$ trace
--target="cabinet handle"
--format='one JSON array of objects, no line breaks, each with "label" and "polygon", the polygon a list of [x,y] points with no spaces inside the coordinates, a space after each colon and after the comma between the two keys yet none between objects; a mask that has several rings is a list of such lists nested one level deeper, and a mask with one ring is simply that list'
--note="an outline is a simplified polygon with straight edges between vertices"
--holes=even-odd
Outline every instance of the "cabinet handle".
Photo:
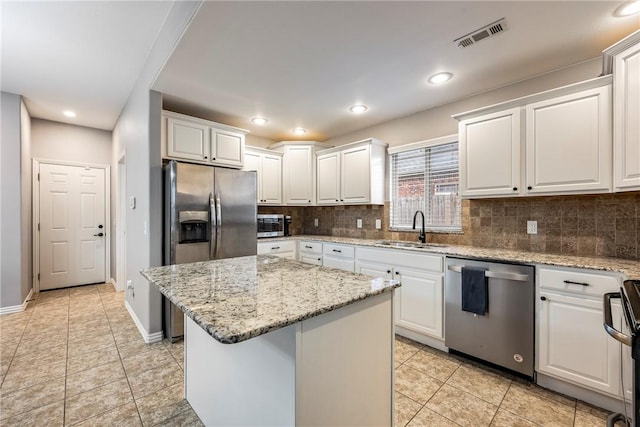
[{"label": "cabinet handle", "polygon": [[281,248],[278,246],[273,247],[271,249],[273,250],[277,250]]},{"label": "cabinet handle", "polygon": [[532,186],[528,186],[527,188],[528,190],[532,190]]},{"label": "cabinet handle", "polygon": [[518,189],[518,187],[513,187],[513,191],[517,191]]},{"label": "cabinet handle", "polygon": [[337,249],[334,249],[332,250],[333,252],[342,253],[342,251]]},{"label": "cabinet handle", "polygon": [[305,248],[309,249],[313,249],[313,247],[308,245],[305,245]]},{"label": "cabinet handle", "polygon": [[591,286],[587,283],[581,282],[578,282],[567,280],[562,281],[566,284],[571,284],[585,286]]},{"label": "cabinet handle", "polygon": [[541,301],[545,301],[548,299],[544,296],[541,296],[540,299]]},{"label": "cabinet handle", "polygon": [[339,200],[342,202],[345,200],[341,199]]}]

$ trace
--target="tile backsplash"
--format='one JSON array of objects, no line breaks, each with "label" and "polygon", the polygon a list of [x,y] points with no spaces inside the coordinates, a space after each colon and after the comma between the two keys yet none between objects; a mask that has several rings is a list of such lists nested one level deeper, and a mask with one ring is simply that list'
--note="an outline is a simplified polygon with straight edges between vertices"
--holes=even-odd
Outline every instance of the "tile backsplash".
[{"label": "tile backsplash", "polygon": [[[431,242],[505,249],[513,249],[547,253],[586,256],[603,256],[630,259],[640,259],[640,191],[614,194],[463,200],[462,205],[462,233],[428,233],[427,240]],[[383,206],[370,205],[319,207],[258,207],[260,213],[276,212],[293,215],[292,234],[312,234],[373,239],[417,240],[417,233],[389,231],[389,207],[388,203]],[[527,221],[537,221],[537,235],[527,235]],[[381,230],[375,229],[375,219],[381,219]],[[356,219],[362,219],[363,225],[361,229],[356,228]],[[313,225],[317,217],[318,227]]]}]

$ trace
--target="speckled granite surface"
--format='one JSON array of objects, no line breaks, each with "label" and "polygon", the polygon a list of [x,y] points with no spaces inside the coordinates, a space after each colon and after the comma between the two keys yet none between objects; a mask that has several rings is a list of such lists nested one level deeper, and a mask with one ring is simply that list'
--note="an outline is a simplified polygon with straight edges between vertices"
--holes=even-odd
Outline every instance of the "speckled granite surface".
[{"label": "speckled granite surface", "polygon": [[321,314],[400,286],[397,281],[378,279],[339,270],[315,266],[277,257],[261,255],[152,268],[141,271],[143,276],[214,338],[223,343],[237,343]]},{"label": "speckled granite surface", "polygon": [[[428,248],[401,248],[405,250],[416,251],[420,252],[487,260],[515,262],[527,264],[542,264],[567,267],[584,268],[607,271],[620,272],[630,279],[640,279],[640,262],[632,260],[598,257],[587,257],[571,256],[521,251],[486,248],[467,246],[457,246],[435,245]],[[340,243],[352,245],[375,247],[387,249],[398,249],[380,244],[380,240],[372,240],[313,235],[299,235],[282,239],[288,239]]]}]

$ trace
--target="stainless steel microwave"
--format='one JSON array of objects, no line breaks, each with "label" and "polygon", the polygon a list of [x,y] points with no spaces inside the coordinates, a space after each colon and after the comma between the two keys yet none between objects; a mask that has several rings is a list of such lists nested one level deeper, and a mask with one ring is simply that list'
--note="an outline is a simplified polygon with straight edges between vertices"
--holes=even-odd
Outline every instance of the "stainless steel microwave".
[{"label": "stainless steel microwave", "polygon": [[289,236],[290,232],[291,216],[280,214],[257,214],[257,238]]}]

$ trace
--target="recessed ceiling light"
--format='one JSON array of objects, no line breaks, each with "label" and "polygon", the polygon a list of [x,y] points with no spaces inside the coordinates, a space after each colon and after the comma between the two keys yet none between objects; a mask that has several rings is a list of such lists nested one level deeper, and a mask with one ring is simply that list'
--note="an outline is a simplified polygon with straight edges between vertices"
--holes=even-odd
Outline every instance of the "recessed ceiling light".
[{"label": "recessed ceiling light", "polygon": [[349,111],[355,114],[360,114],[365,112],[369,109],[368,108],[366,105],[358,104],[359,105],[354,105],[349,108]]},{"label": "recessed ceiling light", "polygon": [[293,129],[293,133],[297,135],[302,135],[306,133],[306,129],[298,127],[298,128]]},{"label": "recessed ceiling light", "polygon": [[632,15],[640,12],[640,0],[632,0],[624,3],[616,9],[613,16],[620,17],[624,17]]},{"label": "recessed ceiling light", "polygon": [[433,75],[429,77],[428,82],[431,84],[441,84],[451,79],[453,76],[451,73],[447,72],[441,72],[443,73],[438,73]]},{"label": "recessed ceiling light", "polygon": [[261,117],[255,117],[250,120],[255,124],[261,126],[266,124],[267,122],[268,124],[268,119]]},{"label": "recessed ceiling light", "polygon": [[78,115],[74,112],[69,110],[65,111],[62,113],[67,117],[73,118],[77,116]]}]

